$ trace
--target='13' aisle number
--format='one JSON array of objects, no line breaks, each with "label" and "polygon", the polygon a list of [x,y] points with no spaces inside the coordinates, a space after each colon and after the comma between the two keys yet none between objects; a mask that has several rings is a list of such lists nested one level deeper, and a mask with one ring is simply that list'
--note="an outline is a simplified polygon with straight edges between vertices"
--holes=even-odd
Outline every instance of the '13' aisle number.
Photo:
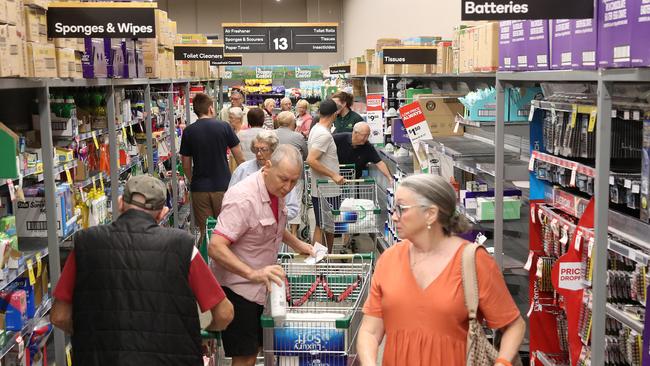
[{"label": "'13' aisle number", "polygon": [[287,50],[288,48],[288,42],[287,38],[283,38],[275,38],[273,39],[274,45],[276,50]]}]

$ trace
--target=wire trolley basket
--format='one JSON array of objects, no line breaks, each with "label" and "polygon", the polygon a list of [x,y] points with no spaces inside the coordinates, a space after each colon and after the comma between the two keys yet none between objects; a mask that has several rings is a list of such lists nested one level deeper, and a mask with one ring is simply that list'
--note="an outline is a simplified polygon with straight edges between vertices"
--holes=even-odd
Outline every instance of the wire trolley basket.
[{"label": "wire trolley basket", "polygon": [[373,253],[366,254],[329,255],[324,263],[313,264],[299,263],[292,254],[280,255],[280,262],[286,274],[287,311],[286,317],[273,319],[267,312],[262,316],[264,360],[266,366],[320,365],[341,366],[353,364],[356,357],[356,338],[362,318],[361,308],[366,300],[369,288],[372,269]]},{"label": "wire trolley basket", "polygon": [[361,179],[357,180],[348,180],[343,186],[327,180],[317,180],[317,192],[320,204],[321,226],[324,231],[336,234],[375,234],[380,232],[381,226],[381,210],[378,199],[377,186],[374,179]]},{"label": "wire trolley basket", "polygon": [[[306,200],[311,206],[311,194],[312,190],[311,181],[311,170],[308,164],[304,164],[305,191]],[[354,164],[340,164],[339,167],[339,174],[347,180],[352,180],[356,178],[356,169]]]}]

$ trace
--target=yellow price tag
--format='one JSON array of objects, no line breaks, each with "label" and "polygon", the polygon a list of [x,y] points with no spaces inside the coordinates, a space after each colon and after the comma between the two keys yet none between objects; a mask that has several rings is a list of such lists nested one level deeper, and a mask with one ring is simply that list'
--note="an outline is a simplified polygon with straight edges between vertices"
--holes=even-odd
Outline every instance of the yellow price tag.
[{"label": "yellow price tag", "polygon": [[598,110],[594,109],[590,112],[590,115],[588,127],[588,132],[593,132],[595,129],[597,118],[597,111]]},{"label": "yellow price tag", "polygon": [[41,252],[37,252],[36,255],[37,268],[36,277],[40,277],[42,273],[42,263],[41,256],[42,256]]},{"label": "yellow price tag", "polygon": [[65,349],[66,354],[67,366],[72,366],[72,362],[71,347],[72,349],[71,345],[67,345]]},{"label": "yellow price tag", "polygon": [[34,275],[33,261],[30,259],[29,258],[26,262],[27,268],[28,268],[29,280],[30,285],[32,285],[33,286],[36,282],[35,273]]},{"label": "yellow price tag", "polygon": [[130,134],[132,135],[134,134],[132,124],[130,124],[129,127]]},{"label": "yellow price tag", "polygon": [[578,112],[578,108],[576,104],[573,104],[572,107],[571,123],[571,127],[574,128],[576,127],[577,117]]},{"label": "yellow price tag", "polygon": [[123,125],[122,128],[122,135],[124,140],[128,139],[127,138],[126,128]]},{"label": "yellow price tag", "polygon": [[91,134],[96,149],[99,149],[99,144],[97,138],[96,132],[94,131],[92,131]]},{"label": "yellow price tag", "polygon": [[101,171],[99,174],[99,179],[101,187],[102,192],[105,192],[105,188],[103,178],[103,174]]},{"label": "yellow price tag", "polygon": [[64,165],[64,168],[66,176],[67,181],[71,186],[73,183],[73,182],[71,174],[69,168],[66,163],[66,165]]},{"label": "yellow price tag", "polygon": [[96,180],[95,182],[96,177],[93,177],[91,178],[93,187],[93,191],[96,191],[97,187],[96,186]]}]

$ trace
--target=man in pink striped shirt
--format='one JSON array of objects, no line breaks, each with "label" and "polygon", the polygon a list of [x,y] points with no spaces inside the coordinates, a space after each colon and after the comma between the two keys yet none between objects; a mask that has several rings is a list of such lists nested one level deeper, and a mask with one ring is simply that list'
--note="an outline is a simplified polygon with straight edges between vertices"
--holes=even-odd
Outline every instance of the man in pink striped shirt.
[{"label": "man in pink striped shirt", "polygon": [[229,327],[221,333],[226,356],[233,358],[232,366],[253,366],[262,343],[262,331],[260,320],[272,282],[281,285],[284,279],[284,272],[277,262],[277,256],[281,242],[285,243],[298,253],[312,254],[313,247],[297,238],[286,230],[287,212],[284,197],[291,191],[302,176],[302,157],[295,147],[288,145],[280,145],[263,168],[230,188],[225,195],[221,212],[209,246],[209,254],[213,261],[213,271],[235,309],[235,316]]}]

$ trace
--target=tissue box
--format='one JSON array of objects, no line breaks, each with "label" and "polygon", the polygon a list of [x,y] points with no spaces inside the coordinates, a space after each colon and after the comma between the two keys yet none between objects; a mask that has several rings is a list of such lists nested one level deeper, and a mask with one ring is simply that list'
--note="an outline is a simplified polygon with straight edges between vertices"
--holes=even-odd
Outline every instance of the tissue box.
[{"label": "tissue box", "polygon": [[[45,197],[25,197],[25,202],[16,202],[16,215],[18,236],[23,237],[47,237],[47,220],[45,204]],[[73,197],[70,188],[67,184],[62,184],[57,187],[56,201],[57,235],[60,237],[66,237],[73,233],[77,228],[76,218],[73,218],[74,214]]]}]

